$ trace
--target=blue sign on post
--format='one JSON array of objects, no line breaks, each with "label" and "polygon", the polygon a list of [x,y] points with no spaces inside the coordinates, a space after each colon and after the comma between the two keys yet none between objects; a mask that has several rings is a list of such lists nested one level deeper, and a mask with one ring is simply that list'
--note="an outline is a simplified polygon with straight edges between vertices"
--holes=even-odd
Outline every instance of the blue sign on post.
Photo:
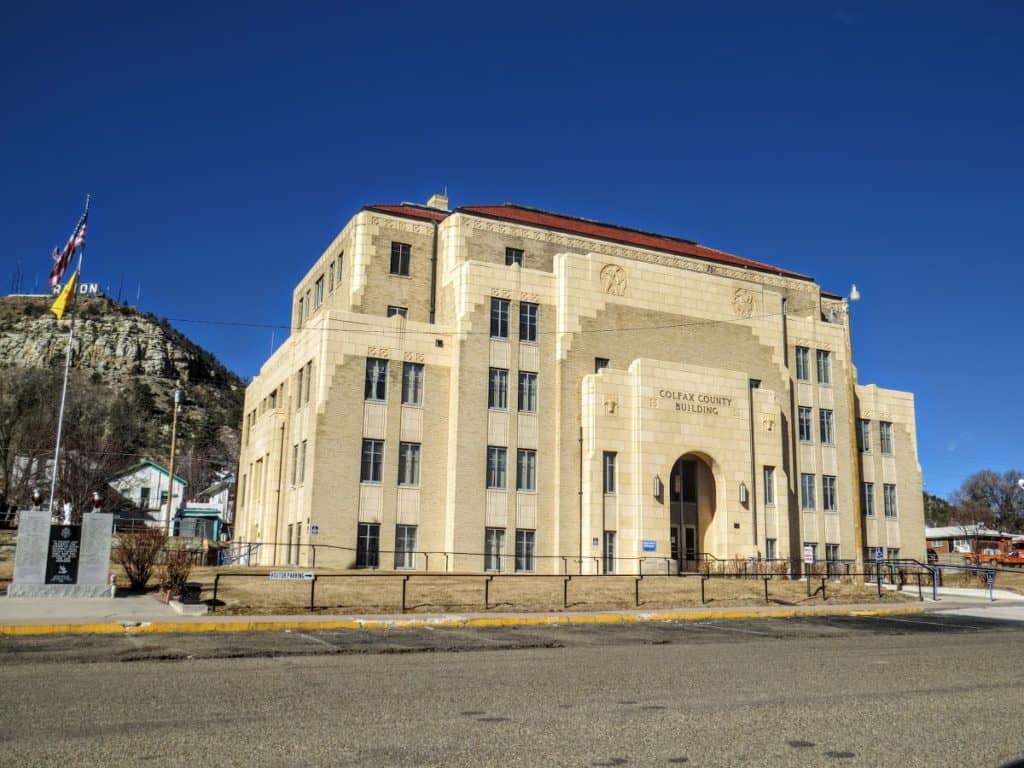
[{"label": "blue sign on post", "polygon": [[644,552],[655,552],[657,548],[655,540],[643,540],[642,547]]},{"label": "blue sign on post", "polygon": [[885,559],[884,554],[884,549],[881,545],[876,548],[876,561],[881,562]]}]

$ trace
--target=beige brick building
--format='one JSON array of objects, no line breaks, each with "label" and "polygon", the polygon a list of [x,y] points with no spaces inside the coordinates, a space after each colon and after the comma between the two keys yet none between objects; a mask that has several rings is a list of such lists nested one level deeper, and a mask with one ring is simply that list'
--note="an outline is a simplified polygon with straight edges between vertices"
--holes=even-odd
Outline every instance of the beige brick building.
[{"label": "beige brick building", "polygon": [[260,563],[310,565],[315,543],[317,564],[459,572],[628,573],[694,569],[701,558],[757,557],[800,561],[808,545],[818,560],[859,560],[880,545],[890,557],[925,557],[923,509],[912,394],[859,385],[852,362],[847,304],[805,276],[677,239],[511,205],[448,209],[447,197],[435,196],[425,205],[367,206],[354,216],[294,289],[291,337],[271,356],[247,390],[240,465],[236,539],[259,544]]}]

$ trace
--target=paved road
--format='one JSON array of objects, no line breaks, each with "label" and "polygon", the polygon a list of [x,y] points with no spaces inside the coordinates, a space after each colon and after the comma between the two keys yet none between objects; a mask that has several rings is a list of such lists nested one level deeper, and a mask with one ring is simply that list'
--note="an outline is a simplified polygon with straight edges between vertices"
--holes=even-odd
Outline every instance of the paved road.
[{"label": "paved road", "polygon": [[[1024,752],[1019,703],[1024,664],[1019,625],[981,617],[920,615],[908,617],[777,620],[503,630],[392,631],[380,636],[354,632],[268,633],[226,637],[190,636],[4,639],[0,652],[3,726],[0,747],[3,765],[78,764],[341,766],[817,766],[994,766]],[[194,658],[182,661],[113,661],[149,655]]]}]

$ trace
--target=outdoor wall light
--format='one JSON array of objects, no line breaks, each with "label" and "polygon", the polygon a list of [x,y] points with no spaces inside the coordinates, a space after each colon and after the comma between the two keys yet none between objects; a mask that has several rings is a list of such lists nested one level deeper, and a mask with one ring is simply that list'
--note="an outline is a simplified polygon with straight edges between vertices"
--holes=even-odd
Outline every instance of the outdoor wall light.
[{"label": "outdoor wall light", "polygon": [[739,499],[740,503],[746,505],[748,502],[748,491],[747,487],[744,482],[741,481],[739,485]]},{"label": "outdoor wall light", "polygon": [[662,498],[663,490],[663,484],[661,478],[656,474],[653,479],[653,496],[659,500]]}]

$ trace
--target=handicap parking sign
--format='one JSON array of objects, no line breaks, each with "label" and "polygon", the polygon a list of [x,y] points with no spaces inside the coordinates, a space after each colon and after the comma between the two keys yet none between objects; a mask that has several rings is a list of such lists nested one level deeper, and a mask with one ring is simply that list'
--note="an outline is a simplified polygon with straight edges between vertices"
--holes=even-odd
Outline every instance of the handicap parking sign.
[{"label": "handicap parking sign", "polygon": [[876,560],[880,562],[885,559],[884,554],[884,549],[881,545],[876,548]]}]

